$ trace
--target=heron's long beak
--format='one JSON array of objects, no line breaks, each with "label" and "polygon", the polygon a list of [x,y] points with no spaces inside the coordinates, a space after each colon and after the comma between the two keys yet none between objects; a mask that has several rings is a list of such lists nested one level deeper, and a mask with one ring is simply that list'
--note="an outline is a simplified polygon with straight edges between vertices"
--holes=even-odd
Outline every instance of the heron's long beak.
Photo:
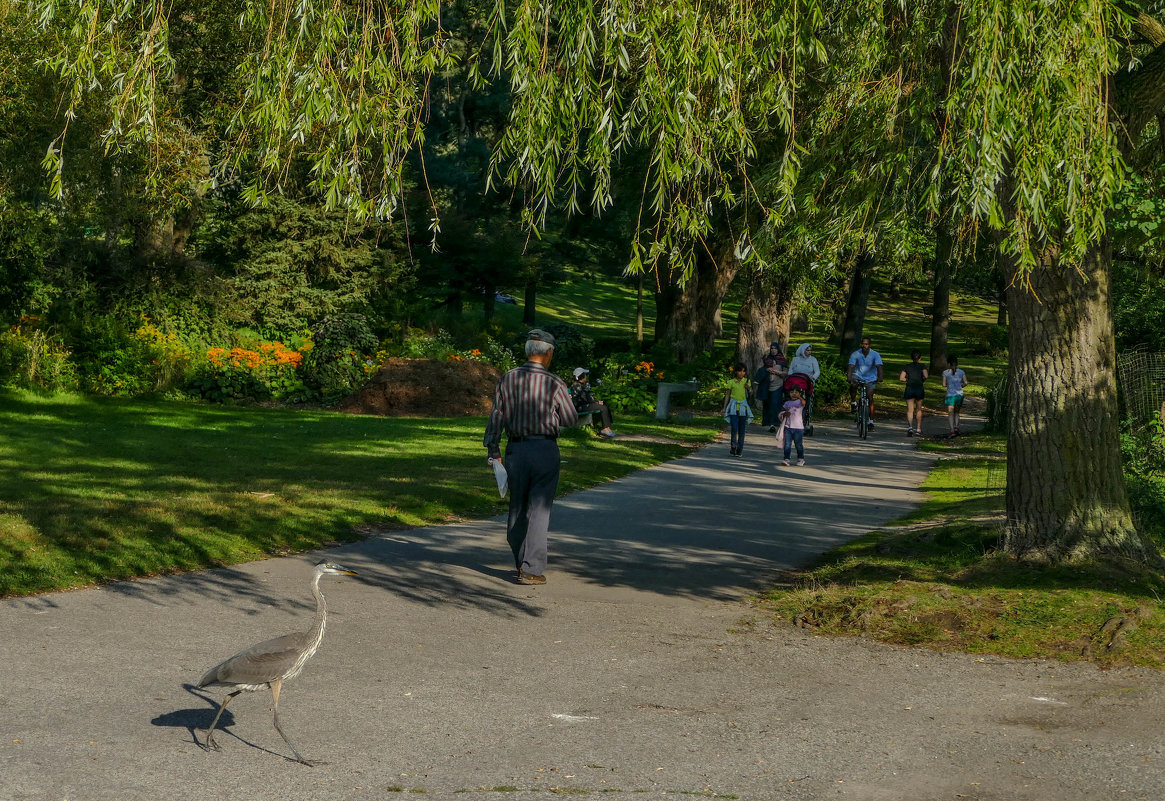
[{"label": "heron's long beak", "polygon": [[360,575],[354,571],[347,569],[340,571],[340,572],[345,575],[356,576]]}]

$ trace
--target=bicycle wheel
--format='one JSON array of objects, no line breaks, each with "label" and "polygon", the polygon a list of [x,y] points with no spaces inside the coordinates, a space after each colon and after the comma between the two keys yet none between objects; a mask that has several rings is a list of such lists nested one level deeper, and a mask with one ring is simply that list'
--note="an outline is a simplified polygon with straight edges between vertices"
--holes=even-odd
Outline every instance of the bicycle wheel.
[{"label": "bicycle wheel", "polygon": [[860,439],[866,439],[868,434],[869,418],[869,411],[868,402],[864,397],[859,404],[858,415],[858,434]]}]

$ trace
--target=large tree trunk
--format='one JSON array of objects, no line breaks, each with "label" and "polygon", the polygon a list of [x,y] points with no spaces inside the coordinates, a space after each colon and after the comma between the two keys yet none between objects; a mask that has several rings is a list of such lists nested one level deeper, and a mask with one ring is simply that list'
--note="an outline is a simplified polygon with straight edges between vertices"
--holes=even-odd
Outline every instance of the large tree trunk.
[{"label": "large tree trunk", "polygon": [[863,251],[855,258],[844,316],[838,331],[839,350],[841,355],[847,357],[860,346],[871,286],[874,258],[868,251]]},{"label": "large tree trunk", "polygon": [[644,323],[643,300],[643,290],[644,278],[641,272],[638,277],[636,305],[636,341],[642,345],[643,340]]},{"label": "large tree trunk", "polygon": [[532,279],[526,283],[524,290],[523,323],[532,326],[536,324],[536,313],[537,281]]},{"label": "large tree trunk", "polygon": [[[1024,284],[1012,263],[1005,274],[1009,323],[1009,416],[1006,550],[1019,556],[1058,560],[1097,555],[1117,555],[1160,566],[1161,555],[1135,528],[1126,491],[1120,455],[1115,372],[1115,342],[1110,290],[1111,252],[1107,238],[1090,249],[1080,269],[1060,264],[1059,253],[1045,253]],[[1155,23],[1146,38],[1157,46],[1138,68],[1121,70],[1112,80],[1109,113],[1124,122],[1117,139],[1127,163],[1133,163],[1141,129],[1165,104],[1165,32]],[[1144,33],[1144,18],[1134,25]]]},{"label": "large tree trunk", "polygon": [[995,295],[998,308],[995,313],[995,324],[1004,326],[1008,324],[1008,285],[1007,278],[1003,274],[1003,270],[997,270],[998,274],[998,278],[995,285]]},{"label": "large tree trunk", "polygon": [[718,248],[711,256],[703,247],[699,247],[694,272],[681,288],[675,284],[675,277],[663,283],[663,289],[657,294],[656,341],[669,343],[674,349],[680,363],[690,362],[699,355],[713,350],[716,340],[723,332],[721,309],[723,299],[739,268],[739,262],[733,255],[732,244]]},{"label": "large tree trunk", "polygon": [[749,286],[738,316],[738,328],[735,360],[746,364],[750,376],[758,368],[772,341],[778,341],[787,352],[791,320],[793,293],[791,283],[784,277],[775,277],[771,271],[755,268],[749,277]]},{"label": "large tree trunk", "polygon": [[497,291],[495,285],[486,283],[485,292],[483,296],[483,316],[484,322],[488,324],[494,317],[496,309],[496,297]]},{"label": "large tree trunk", "polygon": [[950,323],[950,292],[953,272],[951,261],[953,246],[953,239],[947,225],[940,222],[936,229],[936,244],[933,283],[933,299],[931,315],[931,331],[929,369],[930,375],[940,375],[947,367],[949,327]]},{"label": "large tree trunk", "polygon": [[[1097,555],[1117,555],[1145,561],[1155,558],[1155,551],[1136,531],[1124,483],[1119,445],[1113,323],[1109,282],[1110,253],[1107,242],[1093,248],[1080,271],[1060,264],[1058,253],[1047,253],[1030,275],[1030,288],[1021,280],[1011,280],[1008,299],[1010,318],[1009,416],[1006,550],[1021,557],[1054,562]],[[1016,276],[1014,263],[1009,268],[1009,278]]]}]

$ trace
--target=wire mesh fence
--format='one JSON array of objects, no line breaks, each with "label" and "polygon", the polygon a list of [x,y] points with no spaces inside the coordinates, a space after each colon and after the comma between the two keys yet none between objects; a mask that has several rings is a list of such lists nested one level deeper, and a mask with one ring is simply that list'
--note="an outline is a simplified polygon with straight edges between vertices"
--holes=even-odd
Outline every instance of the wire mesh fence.
[{"label": "wire mesh fence", "polygon": [[1136,429],[1155,420],[1165,419],[1165,354],[1138,350],[1121,353],[1117,359],[1117,375],[1121,398],[1129,422]]}]

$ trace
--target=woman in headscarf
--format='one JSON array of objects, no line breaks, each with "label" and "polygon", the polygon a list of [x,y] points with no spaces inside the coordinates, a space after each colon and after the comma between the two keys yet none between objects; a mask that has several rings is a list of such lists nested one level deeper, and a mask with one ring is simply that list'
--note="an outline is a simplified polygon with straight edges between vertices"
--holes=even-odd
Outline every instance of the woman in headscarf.
[{"label": "woman in headscarf", "polygon": [[790,364],[788,370],[789,374],[800,373],[807,374],[815,383],[821,374],[821,368],[816,358],[812,355],[813,349],[812,344],[806,343],[798,347],[794,358]]}]

